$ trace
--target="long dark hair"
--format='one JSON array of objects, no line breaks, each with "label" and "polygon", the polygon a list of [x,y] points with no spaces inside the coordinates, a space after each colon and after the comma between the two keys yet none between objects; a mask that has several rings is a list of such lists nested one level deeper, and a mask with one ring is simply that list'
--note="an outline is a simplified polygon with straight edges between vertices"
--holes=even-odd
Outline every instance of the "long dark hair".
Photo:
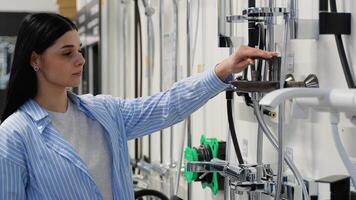
[{"label": "long dark hair", "polygon": [[52,13],[38,13],[34,14],[31,14],[25,17],[21,24],[17,37],[9,82],[5,106],[4,112],[1,118],[2,122],[19,108],[23,104],[28,100],[35,97],[37,93],[37,81],[36,74],[30,63],[32,52],[36,52],[37,54],[41,54],[48,48],[55,43],[57,39],[70,30],[77,30],[77,28],[73,22],[69,19],[60,15]]}]

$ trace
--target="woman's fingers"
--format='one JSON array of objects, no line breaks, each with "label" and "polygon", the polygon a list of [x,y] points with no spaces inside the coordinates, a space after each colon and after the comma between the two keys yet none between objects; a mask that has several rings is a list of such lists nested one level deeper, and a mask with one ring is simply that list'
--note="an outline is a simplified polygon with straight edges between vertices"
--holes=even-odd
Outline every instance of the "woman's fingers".
[{"label": "woman's fingers", "polygon": [[251,59],[247,59],[243,61],[238,64],[239,66],[244,68],[249,65],[253,64],[255,62]]},{"label": "woman's fingers", "polygon": [[[260,58],[265,59],[270,59],[273,57],[278,55],[277,53],[273,52],[269,52],[254,48],[248,46],[242,45],[236,52],[223,62],[223,69],[219,68],[219,70],[224,71],[224,75],[230,73],[238,73],[244,70],[247,66],[252,64],[254,63],[254,59]],[[221,75],[222,78],[224,76],[222,75]]]},{"label": "woman's fingers", "polygon": [[237,73],[241,71],[247,67],[249,65],[253,64],[254,62],[254,60],[249,58],[244,60],[243,61],[238,63],[236,67],[233,67],[232,71],[233,73]]},{"label": "woman's fingers", "polygon": [[238,51],[238,57],[243,58],[241,59],[252,58],[260,58],[269,59],[275,56],[278,56],[278,53],[274,52],[270,52],[261,50],[259,49],[246,46],[241,46]]}]

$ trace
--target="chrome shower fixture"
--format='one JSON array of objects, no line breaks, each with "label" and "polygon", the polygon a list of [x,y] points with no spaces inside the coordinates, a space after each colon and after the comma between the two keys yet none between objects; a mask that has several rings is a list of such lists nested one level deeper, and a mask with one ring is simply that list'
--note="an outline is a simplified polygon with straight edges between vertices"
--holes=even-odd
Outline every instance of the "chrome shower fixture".
[{"label": "chrome shower fixture", "polygon": [[240,23],[249,22],[247,23],[256,22],[261,22],[265,24],[270,24],[274,20],[270,20],[276,17],[288,15],[289,11],[287,8],[277,7],[253,7],[243,10],[242,15],[231,15],[231,2],[222,0],[218,0],[218,29],[219,43],[219,47],[237,47],[238,45],[234,43],[234,39],[235,40],[237,36],[233,34],[232,28],[232,24],[236,23]]},{"label": "chrome shower fixture", "polygon": [[[207,176],[207,175],[215,172],[219,173],[223,177],[229,178],[229,187],[231,191],[230,195],[230,199],[236,199],[235,196],[245,193],[254,194],[258,194],[257,193],[272,197],[275,196],[276,186],[275,175],[270,165],[269,164],[257,165],[243,165],[235,166],[226,161],[217,159],[214,159],[210,161],[190,161],[186,162],[186,167],[187,171],[202,174],[201,176]],[[297,194],[296,185],[287,181],[283,183],[282,193],[282,197],[286,199],[291,200],[298,199],[299,194]]]},{"label": "chrome shower fixture", "polygon": [[[244,93],[254,92],[267,93],[281,88],[280,87],[279,81],[254,81],[240,80],[237,80],[230,82],[234,87],[235,92]],[[319,88],[319,84],[317,76],[314,74],[310,74],[302,81],[295,81],[293,75],[289,74],[287,74],[285,79],[284,88]]]},{"label": "chrome shower fixture", "polygon": [[286,77],[285,88],[305,88],[319,88],[319,84],[317,76],[314,74],[310,74],[306,77],[304,81],[295,81],[293,75],[288,73]]},{"label": "chrome shower fixture", "polygon": [[[273,172],[270,165],[265,165],[261,166],[257,165],[244,165],[234,166],[229,164],[229,162],[217,159],[214,159],[210,161],[190,161],[186,162],[186,167],[187,171],[192,172],[202,173],[204,175],[211,173],[216,172],[225,177],[230,177],[230,186],[233,186],[236,191],[258,191],[268,193],[272,193],[271,189],[271,185],[273,185],[272,180],[274,176]],[[257,172],[258,170],[262,170],[263,177],[258,179]]]}]

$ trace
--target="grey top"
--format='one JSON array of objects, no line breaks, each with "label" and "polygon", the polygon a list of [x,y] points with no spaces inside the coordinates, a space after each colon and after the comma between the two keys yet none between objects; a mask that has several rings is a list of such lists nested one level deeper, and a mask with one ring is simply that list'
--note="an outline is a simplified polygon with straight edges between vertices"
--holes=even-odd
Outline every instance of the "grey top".
[{"label": "grey top", "polygon": [[68,99],[68,107],[66,113],[61,113],[48,111],[49,115],[52,120],[52,125],[76,151],[87,166],[90,173],[94,179],[99,190],[105,200],[112,200],[112,182],[111,178],[112,162],[112,157],[109,148],[108,142],[103,127],[96,121],[89,118],[82,112]]}]

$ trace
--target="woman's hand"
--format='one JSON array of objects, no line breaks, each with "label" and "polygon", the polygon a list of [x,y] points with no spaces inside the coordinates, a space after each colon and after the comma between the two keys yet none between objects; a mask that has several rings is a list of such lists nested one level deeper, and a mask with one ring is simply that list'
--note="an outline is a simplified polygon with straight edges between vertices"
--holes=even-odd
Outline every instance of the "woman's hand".
[{"label": "woman's hand", "polygon": [[278,55],[277,53],[273,52],[269,52],[254,48],[242,45],[242,46],[238,47],[240,48],[227,58],[222,61],[215,69],[215,72],[219,78],[223,81],[231,74],[234,73],[238,73],[242,71],[249,65],[254,63],[254,59],[256,58],[260,58],[269,59],[273,57]]}]

